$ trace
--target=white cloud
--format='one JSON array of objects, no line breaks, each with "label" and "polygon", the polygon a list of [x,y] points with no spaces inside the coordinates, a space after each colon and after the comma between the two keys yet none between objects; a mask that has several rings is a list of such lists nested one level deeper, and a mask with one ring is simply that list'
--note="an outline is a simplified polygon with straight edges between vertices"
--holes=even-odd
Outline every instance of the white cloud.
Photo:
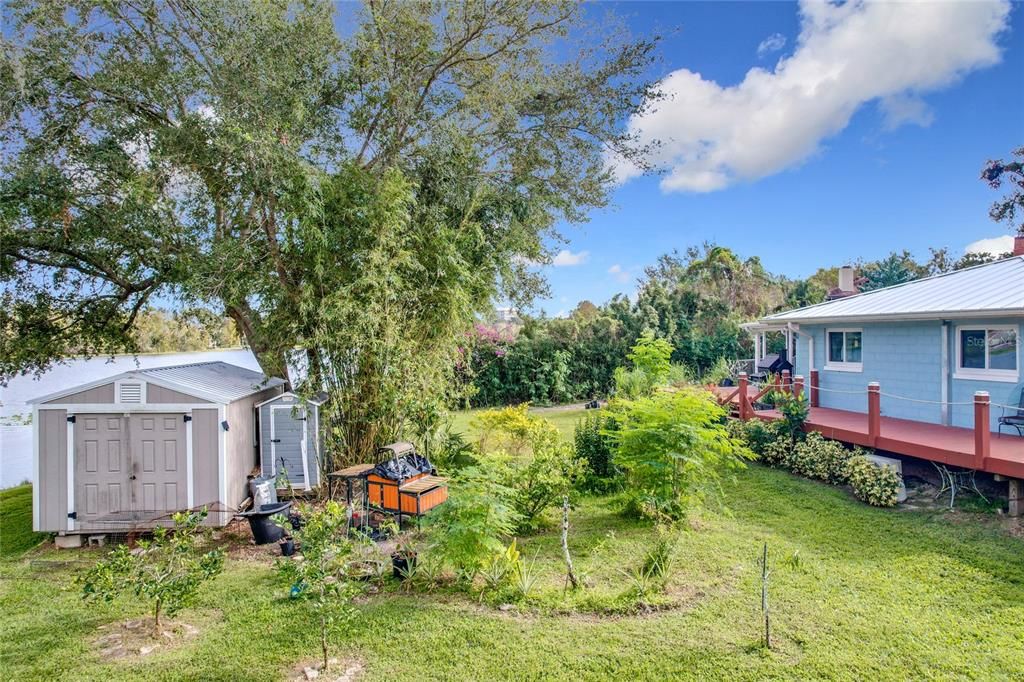
[{"label": "white cloud", "polygon": [[981,239],[968,244],[965,248],[965,253],[987,253],[995,255],[1001,255],[1005,253],[1012,253],[1014,248],[1014,238],[1009,235]]},{"label": "white cloud", "polygon": [[[1007,28],[1010,2],[876,3],[852,0],[841,5],[805,0],[800,5],[801,29],[793,55],[780,59],[773,69],[752,68],[738,85],[723,86],[685,68],[670,73],[660,84],[668,98],[629,120],[628,128],[644,143],[661,142],[649,161],[667,171],[661,182],[662,191],[707,192],[772,175],[797,164],[819,151],[821,142],[845,129],[856,110],[869,102],[880,101],[886,127],[909,123],[927,124],[932,118],[920,95],[951,85],[971,71],[999,62],[1000,50],[995,38]],[[620,182],[640,174],[639,168],[610,159]]]},{"label": "white cloud", "polygon": [[614,264],[608,269],[608,273],[612,275],[617,282],[626,283],[632,279],[633,275],[619,264]]},{"label": "white cloud", "polygon": [[787,41],[786,37],[779,33],[775,33],[761,41],[757,48],[758,57],[762,58],[768,54],[774,52],[781,50],[785,45]]},{"label": "white cloud", "polygon": [[881,99],[879,105],[884,117],[884,128],[891,131],[905,124],[912,124],[924,127],[929,127],[934,120],[934,114],[925,102],[918,96],[903,94],[899,94]]},{"label": "white cloud", "polygon": [[562,249],[554,257],[552,261],[552,265],[557,267],[581,265],[587,261],[589,257],[589,251],[583,251],[575,253],[567,249]]}]

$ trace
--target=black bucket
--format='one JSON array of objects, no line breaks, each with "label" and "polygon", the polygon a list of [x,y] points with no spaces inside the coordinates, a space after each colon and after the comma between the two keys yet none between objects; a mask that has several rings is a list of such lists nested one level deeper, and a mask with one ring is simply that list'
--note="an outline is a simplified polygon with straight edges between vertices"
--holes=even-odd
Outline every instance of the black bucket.
[{"label": "black bucket", "polygon": [[264,504],[253,510],[242,514],[248,519],[256,545],[260,545],[272,543],[281,539],[285,534],[284,530],[272,521],[272,517],[279,514],[285,514],[291,505],[291,501],[272,504]]}]

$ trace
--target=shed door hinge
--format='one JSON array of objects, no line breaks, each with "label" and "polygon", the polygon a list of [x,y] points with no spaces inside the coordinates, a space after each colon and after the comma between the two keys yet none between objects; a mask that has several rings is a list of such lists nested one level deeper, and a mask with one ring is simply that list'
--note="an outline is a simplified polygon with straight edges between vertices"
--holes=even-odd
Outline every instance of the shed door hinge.
[{"label": "shed door hinge", "polygon": [[68,519],[77,520],[77,512],[71,512],[67,514]]},{"label": "shed door hinge", "polygon": [[67,422],[71,423],[75,423],[76,421],[76,417],[75,415],[71,415],[67,417]]},{"label": "shed door hinge", "polygon": [[192,417],[193,416],[185,414],[187,415],[183,415],[183,421],[187,423],[192,421]]}]

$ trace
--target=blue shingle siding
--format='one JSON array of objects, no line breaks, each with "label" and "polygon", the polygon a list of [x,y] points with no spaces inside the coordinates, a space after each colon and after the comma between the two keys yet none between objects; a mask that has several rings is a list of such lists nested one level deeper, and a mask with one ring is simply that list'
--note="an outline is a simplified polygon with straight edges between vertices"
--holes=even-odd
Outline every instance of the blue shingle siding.
[{"label": "blue shingle siding", "polygon": [[[846,324],[831,326],[801,325],[801,333],[797,338],[797,359],[795,372],[809,378],[808,334],[814,337],[814,365],[820,372],[820,406],[867,413],[867,383],[877,380],[882,390],[881,410],[884,416],[936,423],[942,423],[942,408],[937,404],[942,398],[942,323],[937,321],[868,324]],[[843,372],[826,369],[826,331],[829,327],[862,329],[862,372]],[[989,391],[993,403],[1008,403],[1018,384],[1010,382],[968,380],[951,378],[949,400],[954,403],[971,403],[975,391]],[[1024,363],[1024,337],[1019,320],[991,320],[984,323],[958,322],[950,323],[948,360],[950,377],[955,372],[956,362],[955,332],[957,326],[1015,324],[1018,328],[1018,371]],[[950,409],[953,426],[973,427],[973,407],[969,405],[953,405]],[[992,408],[992,428],[995,429],[1001,409]],[[892,396],[932,402],[926,403],[899,399]],[[856,394],[834,393],[829,391],[852,391]]]}]

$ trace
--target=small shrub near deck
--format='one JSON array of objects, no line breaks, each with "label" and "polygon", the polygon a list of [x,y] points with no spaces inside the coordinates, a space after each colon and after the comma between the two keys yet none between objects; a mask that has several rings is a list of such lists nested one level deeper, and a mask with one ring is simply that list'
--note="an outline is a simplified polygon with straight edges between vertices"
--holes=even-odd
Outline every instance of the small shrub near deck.
[{"label": "small shrub near deck", "polygon": [[836,485],[841,485],[847,482],[846,464],[854,453],[839,442],[826,439],[819,433],[811,433],[801,442],[797,443],[793,450],[790,460],[790,468],[796,473]]},{"label": "small shrub near deck", "polygon": [[855,495],[863,501],[873,506],[886,507],[891,507],[896,505],[901,484],[901,477],[894,469],[885,466],[881,467],[877,466],[864,455],[855,455],[848,460],[846,467],[846,475]]}]

